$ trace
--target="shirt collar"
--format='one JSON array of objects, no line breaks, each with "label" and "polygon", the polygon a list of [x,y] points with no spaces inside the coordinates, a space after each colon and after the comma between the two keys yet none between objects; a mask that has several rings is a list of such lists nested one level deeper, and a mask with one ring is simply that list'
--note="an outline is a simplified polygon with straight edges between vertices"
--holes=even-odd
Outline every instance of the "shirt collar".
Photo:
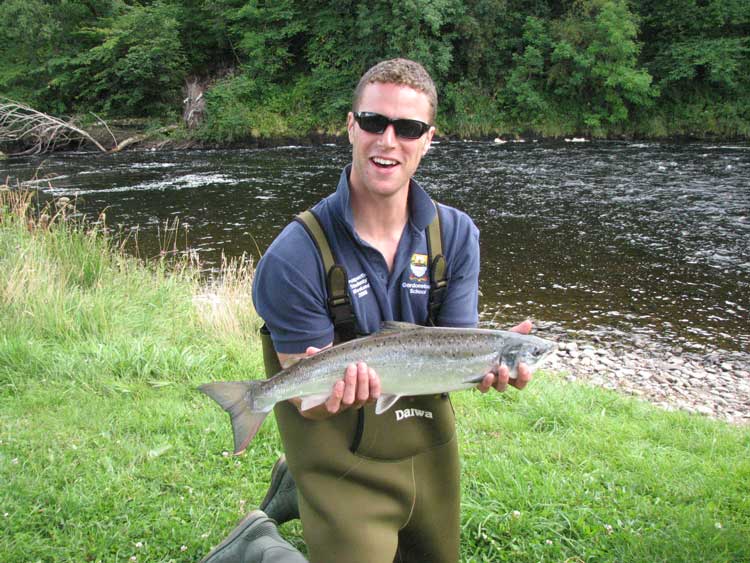
[{"label": "shirt collar", "polygon": [[[436,210],[431,198],[413,178],[410,182],[409,195],[409,216],[411,227],[418,231],[424,231],[435,216]],[[351,164],[346,166],[342,172],[335,192],[332,196],[334,207],[338,216],[342,218],[347,227],[354,233],[353,213],[351,208],[350,197],[349,175],[351,170]]]}]

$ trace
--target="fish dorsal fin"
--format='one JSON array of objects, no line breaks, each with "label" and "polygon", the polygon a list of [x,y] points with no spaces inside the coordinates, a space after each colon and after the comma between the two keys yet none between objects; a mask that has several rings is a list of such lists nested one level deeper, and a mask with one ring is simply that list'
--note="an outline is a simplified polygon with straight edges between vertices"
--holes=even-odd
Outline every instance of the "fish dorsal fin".
[{"label": "fish dorsal fin", "polygon": [[376,402],[375,411],[376,415],[382,414],[391,408],[399,399],[401,395],[393,394],[386,394],[380,396]]},{"label": "fish dorsal fin", "polygon": [[386,321],[382,323],[380,333],[386,334],[390,333],[424,329],[425,327],[418,325],[406,322],[394,321]]}]

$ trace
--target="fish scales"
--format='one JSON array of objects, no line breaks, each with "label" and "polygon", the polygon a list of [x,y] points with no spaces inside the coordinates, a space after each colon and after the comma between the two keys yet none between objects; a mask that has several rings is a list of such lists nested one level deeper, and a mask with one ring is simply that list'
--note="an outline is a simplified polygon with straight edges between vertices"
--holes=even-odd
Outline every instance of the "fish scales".
[{"label": "fish scales", "polygon": [[381,395],[377,400],[376,413],[386,412],[400,397],[448,392],[474,387],[485,373],[502,364],[507,365],[513,378],[517,375],[518,364],[522,362],[533,368],[555,349],[554,343],[529,335],[486,329],[427,327],[390,322],[379,333],[344,343],[300,360],[269,379],[211,383],[201,386],[201,390],[213,398],[230,414],[235,438],[235,453],[241,452],[254,436],[263,420],[277,402],[301,397],[303,411],[318,405],[327,399],[335,382],[341,379],[348,364],[364,361],[377,372],[381,383]]}]

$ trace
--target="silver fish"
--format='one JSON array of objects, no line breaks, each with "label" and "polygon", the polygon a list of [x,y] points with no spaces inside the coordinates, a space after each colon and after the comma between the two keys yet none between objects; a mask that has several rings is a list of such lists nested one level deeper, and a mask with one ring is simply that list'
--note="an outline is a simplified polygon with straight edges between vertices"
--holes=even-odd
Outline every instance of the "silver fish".
[{"label": "silver fish", "polygon": [[219,403],[230,415],[234,434],[235,454],[241,453],[253,438],[265,418],[277,402],[298,397],[302,398],[301,410],[306,410],[323,403],[330,395],[334,383],[342,378],[347,364],[364,361],[377,372],[381,382],[381,394],[376,403],[375,414],[386,412],[401,396],[437,394],[475,387],[486,373],[500,365],[507,365],[511,378],[516,378],[518,365],[523,362],[533,369],[556,348],[555,343],[537,337],[508,331],[418,326],[406,323],[387,322],[378,333],[341,344],[300,360],[268,379],[204,384],[198,388]]}]

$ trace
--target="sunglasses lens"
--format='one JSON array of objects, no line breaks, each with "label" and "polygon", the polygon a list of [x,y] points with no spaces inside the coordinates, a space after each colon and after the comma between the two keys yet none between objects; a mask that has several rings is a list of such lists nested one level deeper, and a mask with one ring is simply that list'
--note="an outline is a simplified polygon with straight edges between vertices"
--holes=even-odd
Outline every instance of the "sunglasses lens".
[{"label": "sunglasses lens", "polygon": [[396,135],[404,138],[415,139],[420,137],[424,132],[423,125],[420,121],[405,119],[404,119],[394,121],[394,126]]},{"label": "sunglasses lens", "polygon": [[396,135],[403,138],[410,139],[416,139],[422,136],[428,130],[430,126],[418,120],[404,119],[400,119],[392,120],[387,117],[380,114],[368,112],[356,112],[355,117],[361,129],[369,133],[377,134],[381,134],[385,131],[389,124],[393,124]]},{"label": "sunglasses lens", "polygon": [[361,113],[358,118],[359,126],[365,131],[371,133],[380,134],[384,132],[388,125],[389,121],[386,117],[378,114],[369,114]]}]

